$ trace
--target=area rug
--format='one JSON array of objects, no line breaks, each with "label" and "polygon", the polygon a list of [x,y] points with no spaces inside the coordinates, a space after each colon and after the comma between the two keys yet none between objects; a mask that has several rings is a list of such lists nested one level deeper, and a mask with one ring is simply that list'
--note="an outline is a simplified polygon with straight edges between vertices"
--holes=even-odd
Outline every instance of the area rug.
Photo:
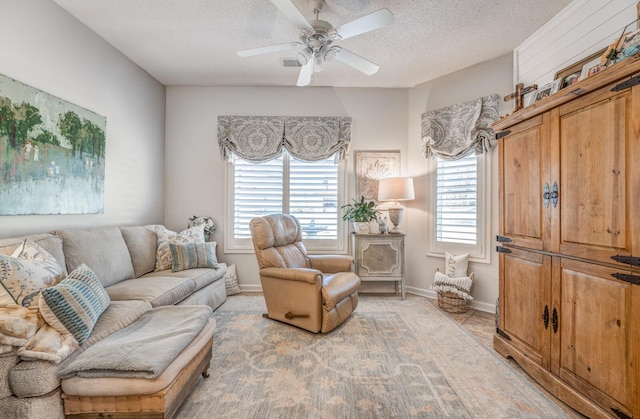
[{"label": "area rug", "polygon": [[314,334],[261,317],[265,310],[262,296],[232,296],[214,313],[217,323],[209,378],[202,379],[176,415],[180,418],[522,418],[567,418],[563,411],[549,400],[498,356],[424,298],[410,295],[404,302],[396,297],[362,296],[357,310],[347,322],[329,334]]}]

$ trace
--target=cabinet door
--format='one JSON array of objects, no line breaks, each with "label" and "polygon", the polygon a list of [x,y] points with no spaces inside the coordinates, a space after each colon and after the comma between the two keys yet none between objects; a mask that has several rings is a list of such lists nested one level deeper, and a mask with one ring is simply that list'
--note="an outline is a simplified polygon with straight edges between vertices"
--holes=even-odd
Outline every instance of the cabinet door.
[{"label": "cabinet door", "polygon": [[554,307],[559,311],[559,327],[552,339],[552,352],[557,358],[552,361],[552,371],[572,386],[613,413],[612,408],[632,417],[638,370],[638,340],[637,321],[640,309],[633,301],[638,296],[638,286],[616,280],[610,275],[618,271],[611,268],[567,259],[561,259],[559,271],[554,278]]},{"label": "cabinet door", "polygon": [[508,335],[511,344],[527,355],[532,360],[545,368],[549,368],[550,334],[550,315],[551,257],[543,254],[516,249],[510,249],[511,253],[500,253],[499,329]]},{"label": "cabinet door", "polygon": [[558,111],[560,206],[554,226],[559,232],[559,250],[561,254],[613,264],[611,257],[617,255],[640,255],[640,223],[637,218],[640,213],[640,173],[638,159],[640,155],[640,107],[638,103],[640,88],[628,89],[622,92],[611,92],[611,85],[560,107]]},{"label": "cabinet door", "polygon": [[392,280],[392,278],[400,278],[403,274],[403,236],[397,235],[355,235],[356,245],[355,245],[357,273],[363,280],[371,280],[371,277],[377,277],[388,278],[382,280]]},{"label": "cabinet door", "polygon": [[500,213],[500,235],[509,238],[512,244],[528,248],[541,250],[545,249],[548,219],[548,210],[545,206],[543,199],[548,178],[550,158],[548,114],[544,114],[521,123],[510,128],[511,133],[499,141]]}]

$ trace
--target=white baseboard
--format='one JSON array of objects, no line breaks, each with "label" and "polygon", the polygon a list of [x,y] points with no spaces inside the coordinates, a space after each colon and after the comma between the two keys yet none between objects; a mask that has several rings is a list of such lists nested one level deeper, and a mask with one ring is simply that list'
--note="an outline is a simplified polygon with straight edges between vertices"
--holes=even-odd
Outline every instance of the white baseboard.
[{"label": "white baseboard", "polygon": [[[436,299],[437,295],[435,291],[413,287],[406,287],[404,292],[432,299]],[[479,311],[490,313],[495,313],[495,306],[488,303],[480,302],[473,300],[470,305],[472,308]],[[240,289],[244,292],[253,293],[261,293],[262,289],[261,285],[256,284],[254,285],[240,285]],[[390,291],[388,287],[384,287],[368,286],[366,292],[367,293],[376,294],[374,293],[388,294]]]}]

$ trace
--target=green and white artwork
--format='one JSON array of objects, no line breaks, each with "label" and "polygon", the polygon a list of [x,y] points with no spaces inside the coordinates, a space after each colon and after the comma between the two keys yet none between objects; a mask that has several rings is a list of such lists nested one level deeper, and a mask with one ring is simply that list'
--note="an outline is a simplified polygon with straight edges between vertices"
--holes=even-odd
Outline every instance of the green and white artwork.
[{"label": "green and white artwork", "polygon": [[7,77],[0,74],[0,215],[71,214],[96,214],[104,212],[104,184],[105,174],[106,118],[59,98]]}]

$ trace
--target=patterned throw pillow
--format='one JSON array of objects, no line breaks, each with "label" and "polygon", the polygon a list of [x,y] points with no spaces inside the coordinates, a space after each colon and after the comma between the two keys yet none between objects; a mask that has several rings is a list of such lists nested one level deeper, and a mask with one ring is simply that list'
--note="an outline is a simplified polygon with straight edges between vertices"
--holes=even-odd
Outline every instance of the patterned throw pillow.
[{"label": "patterned throw pillow", "polygon": [[467,277],[469,253],[462,254],[458,255],[454,255],[446,251],[445,256],[445,274],[452,278]]},{"label": "patterned throw pillow", "polygon": [[98,319],[110,304],[110,299],[99,279],[85,264],[81,264],[62,281],[58,285],[42,290],[42,297],[40,301],[40,310],[46,322],[57,331],[64,336],[72,335],[81,346],[89,336]]},{"label": "patterned throw pillow", "polygon": [[64,277],[64,271],[55,258],[35,242],[26,239],[14,252],[12,256],[0,255],[0,305],[4,306],[16,304],[28,308],[33,311],[38,311],[38,300],[42,289],[55,285]]},{"label": "patterned throw pillow", "polygon": [[236,264],[231,264],[233,265],[228,266],[224,277],[226,290],[226,295],[228,296],[238,294],[242,292],[239,287],[238,282],[236,268]]},{"label": "patterned throw pillow", "polygon": [[170,269],[172,268],[172,264],[171,251],[169,247],[170,243],[176,244],[195,243],[205,243],[204,232],[204,225],[192,227],[178,233],[174,232],[167,229],[163,226],[156,226],[157,244],[155,271]]},{"label": "patterned throw pillow", "polygon": [[189,269],[198,268],[218,268],[218,264],[216,256],[216,241],[212,242],[177,244],[171,243],[169,244],[172,260],[172,272],[176,272]]}]

